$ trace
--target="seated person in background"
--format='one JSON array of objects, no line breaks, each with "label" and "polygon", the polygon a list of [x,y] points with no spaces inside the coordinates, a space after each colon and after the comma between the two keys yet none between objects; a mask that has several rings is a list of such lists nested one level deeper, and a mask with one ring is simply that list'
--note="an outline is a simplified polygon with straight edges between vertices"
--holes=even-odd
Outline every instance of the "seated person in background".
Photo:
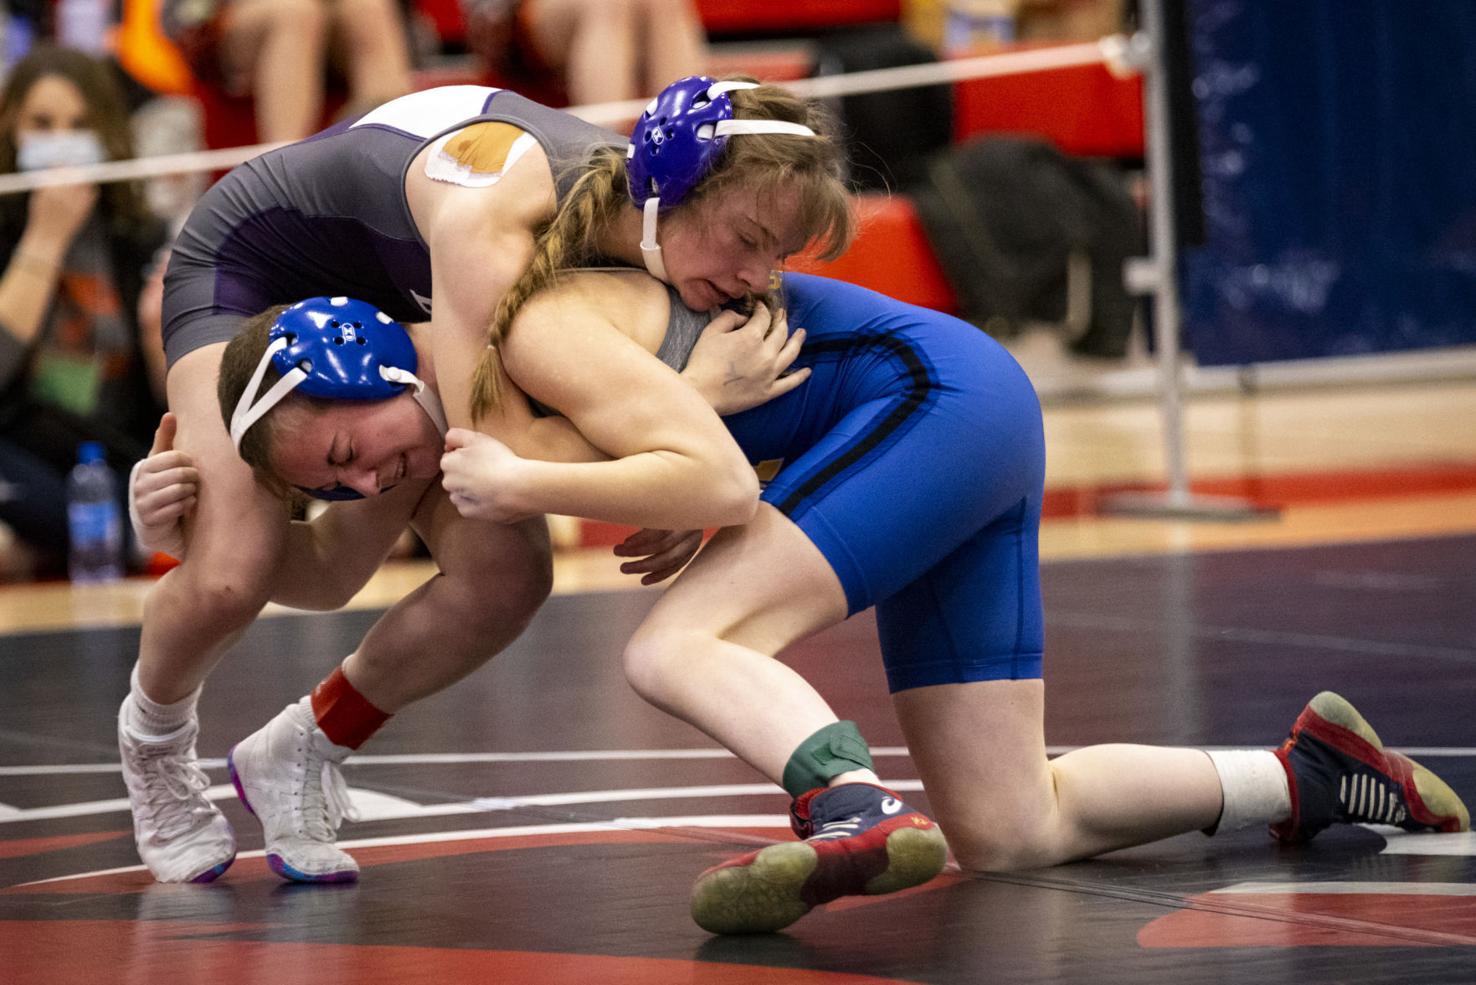
[{"label": "seated person in background", "polygon": [[341,71],[348,84],[347,116],[412,91],[409,48],[403,19],[397,0],[159,0],[163,32],[178,46],[197,79],[223,87],[228,94],[254,96],[258,137],[263,143],[302,139],[321,127],[326,92],[322,81],[329,66]]},{"label": "seated person in background", "polygon": [[[123,471],[149,447],[149,436],[162,408],[163,366],[158,320],[146,329],[138,317],[140,293],[166,236],[162,224],[148,213],[137,185],[118,183],[109,185],[77,184],[40,188],[30,194],[0,197],[0,476],[8,493],[0,499],[0,519],[32,553],[36,575],[60,573],[67,554],[65,481],[82,440],[103,441],[112,466]],[[131,158],[133,151],[122,99],[112,74],[103,63],[76,51],[40,45],[14,67],[0,96],[0,173]]]},{"label": "seated person in background", "polygon": [[705,35],[693,0],[462,0],[468,27],[468,44],[496,77],[492,84],[513,85],[546,83],[546,76],[559,75],[568,104],[578,105],[634,99],[657,93],[668,80],[703,73],[707,56]]},{"label": "seated person in background", "polygon": [[1017,36],[1024,41],[1061,43],[1075,41],[1089,41],[1124,30],[1127,15],[1124,0],[1023,0],[1018,11]]}]

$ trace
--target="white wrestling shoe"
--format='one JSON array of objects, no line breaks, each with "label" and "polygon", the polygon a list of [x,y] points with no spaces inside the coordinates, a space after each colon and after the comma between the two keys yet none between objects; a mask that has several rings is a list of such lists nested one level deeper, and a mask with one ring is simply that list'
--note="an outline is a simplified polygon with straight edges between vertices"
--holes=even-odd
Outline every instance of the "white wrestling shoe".
[{"label": "white wrestling shoe", "polygon": [[195,745],[199,721],[193,714],[185,726],[163,737],[138,736],[126,724],[129,699],[125,699],[119,713],[118,737],[123,776],[128,790],[138,854],[158,881],[167,883],[188,882],[211,882],[234,862],[236,846],[233,830],[221,811],[203,795],[211,782],[198,764]]},{"label": "white wrestling shoe", "polygon": [[230,774],[241,802],[260,820],[264,828],[266,856],[269,866],[282,878],[299,882],[346,882],[358,879],[359,867],[355,860],[333,844],[342,819],[357,820],[339,765],[353,750],[333,743],[317,725],[308,696],[287,707],[263,727],[236,745],[227,756]]}]

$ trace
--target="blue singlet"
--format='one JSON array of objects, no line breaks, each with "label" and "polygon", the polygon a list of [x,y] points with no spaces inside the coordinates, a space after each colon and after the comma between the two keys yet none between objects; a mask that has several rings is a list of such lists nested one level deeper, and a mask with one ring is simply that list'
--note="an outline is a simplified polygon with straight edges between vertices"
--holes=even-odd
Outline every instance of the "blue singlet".
[{"label": "blue singlet", "polygon": [[762,475],[773,474],[761,497],[792,519],[820,549],[840,578],[852,613],[875,604],[889,684],[893,691],[930,685],[1039,677],[1042,672],[1043,630],[1037,544],[1044,474],[1044,444],[1039,403],[1028,378],[1008,353],[978,328],[948,315],[913,306],[856,286],[820,277],[790,274],[783,279],[790,326],[809,333],[796,365],[812,367],[812,378],[782,398],[726,419],[731,431]]}]

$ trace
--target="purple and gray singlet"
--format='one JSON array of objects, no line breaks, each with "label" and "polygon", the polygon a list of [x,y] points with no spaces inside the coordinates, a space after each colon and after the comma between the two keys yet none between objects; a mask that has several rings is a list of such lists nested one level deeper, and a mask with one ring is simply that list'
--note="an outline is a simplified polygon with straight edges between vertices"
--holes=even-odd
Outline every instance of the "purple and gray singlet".
[{"label": "purple and gray singlet", "polygon": [[474,86],[446,86],[407,95],[306,139],[262,155],[235,168],[207,191],[193,210],[176,241],[165,280],[163,337],[169,364],[197,347],[234,338],[244,320],[271,306],[308,297],[344,295],[369,302],[400,321],[427,321],[432,308],[430,252],[411,216],[404,189],[407,170],[421,149],[441,136],[480,122],[504,122],[520,128],[537,140],[549,160],[560,200],[577,179],[579,167],[597,147],[625,145],[624,137],[505,90]]}]

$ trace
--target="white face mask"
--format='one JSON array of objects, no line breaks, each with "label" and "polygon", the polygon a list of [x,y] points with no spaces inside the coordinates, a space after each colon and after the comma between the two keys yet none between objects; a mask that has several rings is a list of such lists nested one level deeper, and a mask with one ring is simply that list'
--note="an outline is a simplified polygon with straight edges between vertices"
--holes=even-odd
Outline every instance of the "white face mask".
[{"label": "white face mask", "polygon": [[17,168],[21,171],[31,171],[61,166],[77,166],[101,163],[108,160],[107,152],[97,134],[91,130],[70,131],[22,131],[17,134]]}]

